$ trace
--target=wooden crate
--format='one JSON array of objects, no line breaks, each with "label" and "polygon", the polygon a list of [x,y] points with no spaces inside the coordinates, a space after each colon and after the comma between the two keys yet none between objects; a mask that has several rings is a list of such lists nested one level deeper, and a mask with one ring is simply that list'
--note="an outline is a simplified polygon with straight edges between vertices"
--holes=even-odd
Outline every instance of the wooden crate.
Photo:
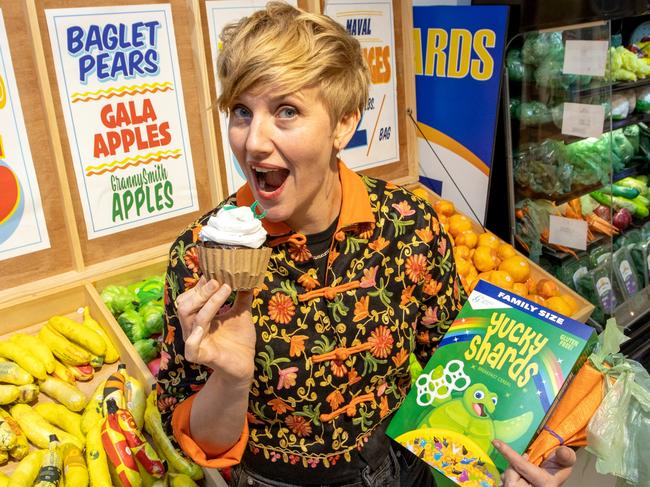
[{"label": "wooden crate", "polygon": [[[572,297],[577,302],[578,310],[571,317],[577,321],[586,322],[594,309],[594,305],[535,263],[529,260],[528,257],[517,251],[517,254],[527,259],[531,269],[531,275],[535,280],[544,279],[549,279],[556,283],[562,294],[566,294]],[[442,198],[425,186],[419,183],[415,183],[407,186],[408,190],[421,189],[426,191],[428,196],[429,202],[433,204]],[[485,231],[483,227],[472,218],[468,216],[472,224],[472,230],[479,235]]]},{"label": "wooden crate", "polygon": [[[93,290],[86,282],[78,285],[71,286],[66,289],[33,298],[27,297],[19,301],[15,301],[11,304],[0,307],[0,329],[2,333],[0,340],[4,340],[16,332],[36,334],[49,318],[55,315],[63,315],[81,323],[82,317],[79,310],[88,305],[91,314],[103,327],[118,349],[120,354],[120,360],[113,364],[106,364],[99,370],[91,381],[76,383],[77,387],[88,397],[93,393],[100,383],[117,370],[117,366],[120,362],[126,364],[128,373],[143,383],[145,390],[149,390],[154,383],[154,378],[130,345],[119,328],[116,330],[95,298]],[[11,461],[0,469],[1,473],[10,474],[15,468],[18,462]],[[38,397],[38,402],[55,402],[42,392]]]},{"label": "wooden crate", "polygon": [[[20,332],[34,334],[54,315],[63,315],[81,323],[82,319],[79,310],[88,305],[91,314],[103,327],[118,349],[121,359],[113,364],[106,364],[99,370],[91,381],[76,383],[77,387],[88,397],[93,393],[100,383],[116,370],[119,363],[125,363],[128,373],[141,381],[147,391],[155,384],[155,379],[130,343],[112,315],[103,303],[96,288],[89,281],[62,289],[58,289],[46,294],[40,293],[36,296],[28,296],[0,306],[0,341],[9,338],[13,333]],[[132,269],[125,273],[118,271],[97,281],[104,287],[110,283],[120,284],[132,282],[164,270],[166,260],[160,257],[158,264],[149,264],[137,269]],[[224,487],[227,486],[216,469],[204,469],[206,478],[204,484],[208,487]],[[18,463],[12,461],[0,468],[0,472],[10,475]],[[49,397],[41,393],[37,402],[54,402]]]}]

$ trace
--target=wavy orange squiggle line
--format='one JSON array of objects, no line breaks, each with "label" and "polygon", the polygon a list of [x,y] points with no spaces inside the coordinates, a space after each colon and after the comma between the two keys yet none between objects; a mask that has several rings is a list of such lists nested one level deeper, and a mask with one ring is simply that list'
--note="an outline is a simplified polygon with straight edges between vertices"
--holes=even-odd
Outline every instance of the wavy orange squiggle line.
[{"label": "wavy orange squiggle line", "polygon": [[139,90],[128,91],[119,93],[112,93],[105,95],[101,95],[97,97],[76,98],[72,100],[72,103],[92,101],[96,101],[104,98],[106,99],[114,97],[122,97],[126,95],[130,95],[150,93],[163,92],[170,91],[174,89],[170,87],[160,89],[158,88],[151,89]]},{"label": "wavy orange squiggle line", "polygon": [[134,167],[143,164],[148,164],[152,162],[156,162],[160,161],[164,159],[175,159],[181,157],[182,153],[177,155],[163,156],[139,161],[131,163],[131,162],[123,166],[116,166],[99,171],[98,172],[92,171],[86,173],[87,176],[101,175],[107,172],[113,172],[118,169],[125,169],[132,166]]}]

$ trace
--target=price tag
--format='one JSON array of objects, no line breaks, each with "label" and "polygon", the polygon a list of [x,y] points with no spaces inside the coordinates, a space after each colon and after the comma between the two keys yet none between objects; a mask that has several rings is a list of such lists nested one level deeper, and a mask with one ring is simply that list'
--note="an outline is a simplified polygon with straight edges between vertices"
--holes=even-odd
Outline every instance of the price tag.
[{"label": "price tag", "polygon": [[598,137],[602,135],[603,131],[605,115],[605,111],[603,105],[597,105],[573,103],[563,103],[562,134],[571,135],[581,137]]},{"label": "price tag", "polygon": [[606,66],[608,50],[608,41],[604,40],[567,40],[565,44],[565,51],[563,69],[564,74],[586,75],[600,77],[604,77]]},{"label": "price tag", "polygon": [[587,243],[587,236],[588,226],[586,221],[558,216],[550,215],[549,243],[586,251]]}]

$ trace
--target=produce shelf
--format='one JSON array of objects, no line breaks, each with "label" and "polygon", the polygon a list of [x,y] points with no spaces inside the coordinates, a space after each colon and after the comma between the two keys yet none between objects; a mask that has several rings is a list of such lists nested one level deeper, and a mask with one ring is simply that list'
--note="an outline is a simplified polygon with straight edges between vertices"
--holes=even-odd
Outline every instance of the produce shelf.
[{"label": "produce shelf", "polygon": [[[542,244],[542,251],[543,255],[550,257],[559,261],[563,261],[568,258],[575,258],[574,256],[568,253],[559,251],[551,247],[546,244]],[[588,254],[590,250],[602,244],[609,238],[601,234],[599,234],[594,241],[588,243],[586,251],[574,249],[578,257]]]},{"label": "produce shelf", "polygon": [[[555,193],[550,195],[543,193],[538,193],[533,191],[528,188],[518,187],[516,188],[518,200],[525,198],[536,199],[544,199],[552,201],[559,205],[597,190],[602,189],[605,185],[598,183],[592,185],[583,185],[575,186],[571,192],[563,194]],[[619,172],[613,174],[612,180],[615,182],[626,177],[634,176],[647,173],[643,170],[647,164],[641,163],[626,168]]]},{"label": "produce shelf", "polygon": [[578,98],[590,97],[596,95],[608,95],[611,86],[612,93],[624,91],[630,89],[634,89],[650,85],[650,78],[644,78],[634,82],[628,81],[621,81],[610,84],[606,84],[601,86],[587,87],[586,88],[570,90],[570,96],[580,97]]},{"label": "produce shelf", "polygon": [[[526,147],[531,144],[540,143],[548,139],[558,140],[568,144],[586,139],[584,137],[562,134],[560,129],[552,122],[526,126],[525,136],[520,137],[518,147]],[[607,132],[615,130],[639,123],[650,123],[650,113],[634,113],[622,120],[612,120],[610,129],[610,118],[606,119],[603,130],[603,134]]]},{"label": "produce shelf", "polygon": [[[612,83],[602,80],[602,85],[595,84],[593,81],[589,86],[577,88],[575,86],[564,90],[566,96],[565,100],[572,102],[583,102],[595,96],[600,96],[609,98],[609,92],[616,93],[632,89],[650,86],[650,77],[633,82],[629,81],[621,81]],[[554,90],[542,87],[538,87],[536,83],[531,81],[514,81],[510,80],[510,91],[519,94],[523,91],[530,95],[536,95],[529,98],[543,101],[551,93],[559,91],[559,87]]]}]

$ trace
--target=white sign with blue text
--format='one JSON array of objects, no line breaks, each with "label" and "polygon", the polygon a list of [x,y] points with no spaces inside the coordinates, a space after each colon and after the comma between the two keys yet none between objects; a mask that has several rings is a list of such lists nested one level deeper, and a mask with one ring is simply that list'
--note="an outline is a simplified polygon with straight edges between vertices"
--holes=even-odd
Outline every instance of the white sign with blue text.
[{"label": "white sign with blue text", "polygon": [[74,168],[89,239],[101,237],[198,210],[198,201],[170,4],[83,8],[47,9],[46,14],[59,90]]}]

